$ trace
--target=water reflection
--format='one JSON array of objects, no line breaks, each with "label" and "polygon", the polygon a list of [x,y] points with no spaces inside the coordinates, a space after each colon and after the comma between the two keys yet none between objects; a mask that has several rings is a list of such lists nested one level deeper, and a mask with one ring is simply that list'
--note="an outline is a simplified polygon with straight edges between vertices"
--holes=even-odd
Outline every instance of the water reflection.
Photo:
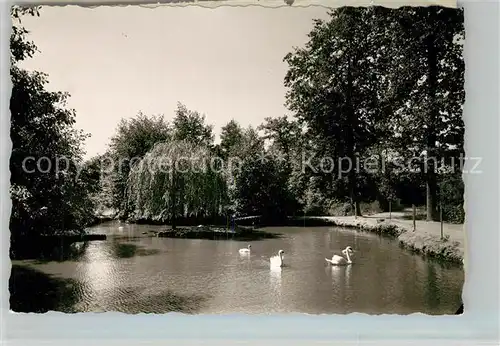
[{"label": "water reflection", "polygon": [[269,272],[270,278],[270,288],[272,299],[272,305],[274,309],[278,311],[282,310],[283,305],[282,282],[282,268],[276,267],[278,268],[271,267]]},{"label": "water reflection", "polygon": [[271,267],[270,270],[270,277],[271,287],[278,293],[280,292],[281,284],[281,282],[282,268],[276,267]]},{"label": "water reflection", "polygon": [[433,307],[434,308],[438,306],[439,306],[439,291],[437,278],[437,274],[435,268],[432,264],[428,264],[427,277],[427,284],[425,288],[427,299],[429,306]]},{"label": "water reflection", "polygon": [[137,256],[145,256],[157,254],[160,251],[157,249],[149,249],[141,247],[135,244],[127,243],[122,243],[114,241],[111,247],[115,258],[131,258]]},{"label": "water reflection", "polygon": [[17,312],[29,312],[44,313],[50,311],[75,312],[75,304],[81,300],[78,284],[76,280],[67,278],[59,278],[42,272],[34,268],[26,266],[15,265],[12,265],[11,274],[9,281],[10,300],[10,309]]},{"label": "water reflection", "polygon": [[350,287],[350,279],[351,275],[352,265],[342,266],[336,266],[328,265],[326,268],[327,273],[329,273],[331,277],[332,286],[335,288],[344,287]]},{"label": "water reflection", "polygon": [[251,270],[252,266],[252,257],[255,257],[251,255],[253,254],[247,253],[239,253],[239,263],[247,270]]},{"label": "water reflection", "polygon": [[351,272],[353,267],[353,265],[347,265],[345,269],[345,283],[348,288],[350,285]]},{"label": "water reflection", "polygon": [[89,243],[87,242],[66,242],[63,240],[56,237],[47,236],[39,239],[25,239],[23,245],[16,246],[15,254],[11,254],[11,259],[15,260],[18,259],[29,259],[34,260],[39,263],[46,263],[54,261],[62,262],[67,261],[79,261],[85,253]]},{"label": "water reflection", "polygon": [[[116,251],[111,251],[103,244],[93,244],[88,249],[86,255],[86,263],[78,267],[79,275],[84,278],[89,287],[85,294],[87,298],[85,302],[86,304],[90,303],[96,311],[105,311],[106,301],[106,295],[113,294],[117,286],[115,281],[120,277],[117,275],[118,265],[117,267],[118,262],[114,258],[117,253]],[[110,246],[114,250],[114,245]]]},{"label": "water reflection", "polygon": [[[194,313],[225,313],[244,312],[255,313],[278,312],[334,313],[364,312],[369,313],[404,313],[421,312],[435,314],[454,313],[460,304],[463,281],[463,270],[459,267],[445,266],[401,250],[397,242],[383,241],[377,236],[338,229],[324,228],[309,229],[300,227],[278,230],[286,236],[280,239],[269,239],[252,243],[252,253],[248,256],[240,256],[237,250],[248,244],[241,242],[159,238],[147,236],[158,227],[141,225],[132,226],[123,224],[125,230],[120,233],[116,226],[102,226],[112,234],[107,240],[76,245],[74,250],[85,252],[78,260],[30,264],[37,272],[18,271],[9,286],[15,293],[11,296],[18,311],[34,310],[95,311],[152,312],[182,311]],[[331,257],[333,248],[342,250],[349,245],[355,247],[354,264],[346,266],[330,266],[325,263],[324,257]],[[286,268],[270,268],[269,257],[277,254],[278,248],[285,251]],[[29,292],[34,286],[42,288],[31,298]],[[96,232],[104,234],[103,229],[96,228]],[[38,298],[43,306],[36,306]]]}]

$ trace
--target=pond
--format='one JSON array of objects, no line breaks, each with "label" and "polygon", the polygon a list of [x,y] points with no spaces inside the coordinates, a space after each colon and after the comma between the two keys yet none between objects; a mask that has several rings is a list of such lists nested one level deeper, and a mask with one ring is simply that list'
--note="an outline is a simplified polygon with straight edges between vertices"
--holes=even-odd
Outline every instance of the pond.
[{"label": "pond", "polygon": [[[111,222],[93,227],[92,231],[109,235],[107,240],[76,244],[79,249],[74,256],[64,256],[64,260],[47,262],[33,261],[14,261],[10,284],[12,309],[16,311],[38,311],[57,310],[70,312],[107,311],[162,313],[172,311],[191,313],[296,313],[325,314],[358,312],[374,314],[407,314],[417,312],[429,314],[453,314],[460,304],[464,278],[463,269],[459,266],[430,260],[401,249],[396,241],[373,234],[331,227],[293,227],[268,229],[283,236],[279,238],[251,241],[251,256],[240,256],[238,249],[248,246],[248,242],[225,240],[172,239],[152,237],[148,232],[162,230],[160,226],[138,225]],[[355,251],[352,265],[344,267],[330,267],[324,259],[350,245]],[[284,250],[285,267],[278,271],[269,269],[269,258],[280,250]]]}]

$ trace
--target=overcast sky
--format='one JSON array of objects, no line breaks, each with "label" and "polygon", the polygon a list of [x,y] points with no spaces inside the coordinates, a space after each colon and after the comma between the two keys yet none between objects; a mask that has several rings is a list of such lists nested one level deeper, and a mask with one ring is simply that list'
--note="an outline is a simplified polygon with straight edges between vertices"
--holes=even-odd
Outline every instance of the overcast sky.
[{"label": "overcast sky", "polygon": [[213,10],[196,7],[165,7],[149,9],[136,6],[120,7],[102,7],[91,9],[74,6],[42,8],[41,17],[23,18],[24,25],[41,52],[22,66],[49,74],[50,89],[70,92],[69,106],[77,111],[77,126],[93,135],[86,143],[87,157],[104,152],[120,118],[132,118],[139,111],[149,114],[163,113],[167,119],[173,118],[177,101],[183,102],[189,108],[205,114],[208,123],[213,124],[217,136],[221,127],[233,117],[244,126],[260,124],[266,116],[274,117],[286,114],[283,80],[287,67],[282,58],[296,46],[304,45],[315,18],[327,18],[327,9],[321,7],[268,9],[260,7],[221,7]]}]

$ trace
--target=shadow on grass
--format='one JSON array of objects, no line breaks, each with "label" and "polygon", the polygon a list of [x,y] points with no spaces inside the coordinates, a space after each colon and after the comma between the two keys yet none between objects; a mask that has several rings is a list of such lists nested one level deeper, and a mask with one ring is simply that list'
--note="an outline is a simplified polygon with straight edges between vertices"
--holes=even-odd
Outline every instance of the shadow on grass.
[{"label": "shadow on grass", "polygon": [[73,307],[80,299],[77,281],[72,279],[63,279],[54,277],[32,268],[18,265],[12,265],[11,275],[9,280],[10,302],[10,309],[16,312],[25,312],[44,313],[49,311],[76,312]]}]

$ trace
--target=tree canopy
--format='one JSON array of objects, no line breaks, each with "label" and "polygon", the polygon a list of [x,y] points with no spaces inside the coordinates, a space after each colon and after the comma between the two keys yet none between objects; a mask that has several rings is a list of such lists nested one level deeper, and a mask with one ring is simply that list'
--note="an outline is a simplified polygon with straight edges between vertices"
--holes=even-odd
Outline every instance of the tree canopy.
[{"label": "tree canopy", "polygon": [[88,135],[74,127],[76,114],[74,110],[66,108],[66,104],[69,94],[62,92],[47,91],[48,76],[41,72],[23,70],[18,66],[19,62],[32,57],[36,50],[35,44],[27,39],[27,30],[22,27],[22,17],[28,15],[38,15],[38,8],[23,8],[13,5],[11,12],[13,27],[10,43],[12,92],[10,101],[12,153],[10,158],[12,210],[10,224],[12,240],[11,253],[16,251],[16,241],[19,237],[29,235],[52,234],[70,230],[81,232],[87,224],[92,221],[94,206],[91,197],[96,191],[96,168],[83,162],[83,144]]},{"label": "tree canopy", "polygon": [[[332,10],[327,20],[316,20],[305,45],[292,49],[283,59],[287,67],[284,83],[289,114],[267,117],[261,125],[244,127],[233,118],[220,129],[220,143],[216,144],[213,126],[207,122],[206,115],[179,102],[170,114],[150,115],[139,112],[133,117],[125,114],[117,126],[106,153],[85,161],[83,144],[88,135],[75,128],[76,112],[67,107],[68,93],[47,91],[48,76],[41,72],[32,72],[19,69],[19,62],[36,54],[36,45],[27,39],[27,32],[19,22],[23,15],[38,15],[37,9],[13,6],[12,11],[14,26],[11,37],[11,73],[13,85],[11,104],[11,135],[13,146],[10,162],[13,209],[11,220],[12,234],[37,234],[84,229],[98,209],[113,208],[123,219],[171,223],[173,227],[187,220],[219,220],[235,212],[241,215],[262,215],[265,219],[282,220],[295,214],[362,214],[364,206],[376,203],[381,210],[415,204],[427,206],[427,219],[436,219],[440,206],[446,221],[463,222],[463,187],[460,157],[463,152],[462,104],[464,100],[464,66],[462,44],[464,38],[463,11],[436,7],[406,7],[395,9],[379,7],[345,7]],[[171,165],[185,165],[194,160],[206,164],[176,171]],[[62,172],[56,165],[66,164]]]}]

